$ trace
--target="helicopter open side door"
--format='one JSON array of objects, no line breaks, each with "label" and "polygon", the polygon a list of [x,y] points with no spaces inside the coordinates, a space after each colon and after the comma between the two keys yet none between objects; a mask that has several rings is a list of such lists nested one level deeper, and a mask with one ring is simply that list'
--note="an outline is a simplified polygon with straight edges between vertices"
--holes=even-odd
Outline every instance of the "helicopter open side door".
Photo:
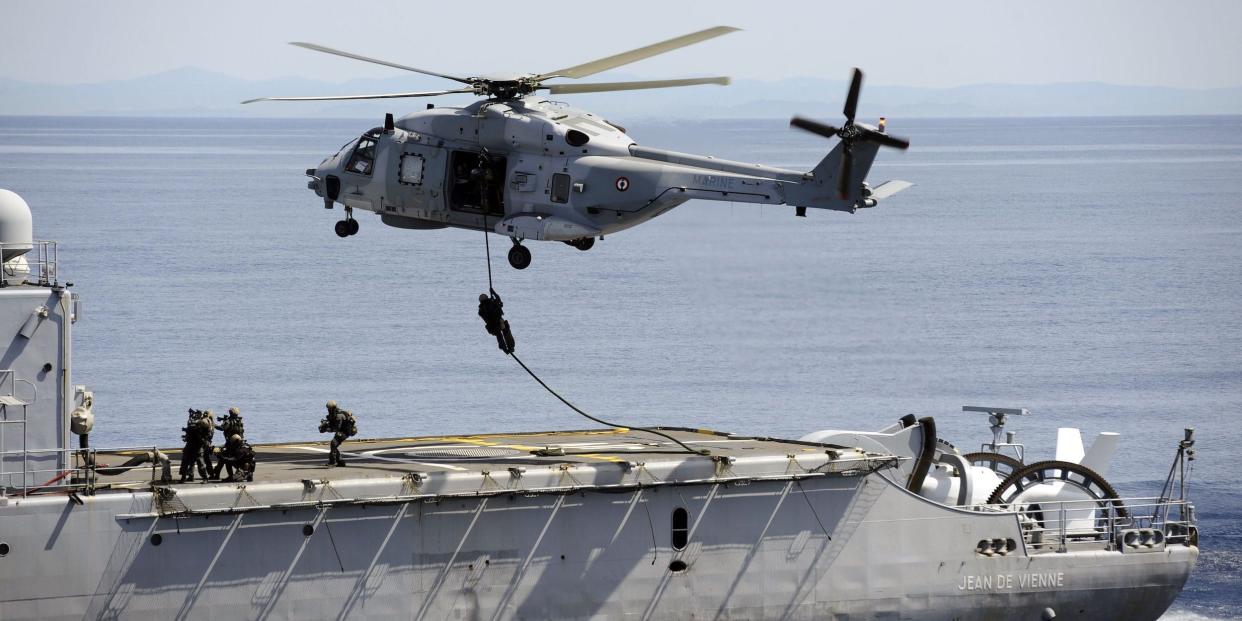
[{"label": "helicopter open side door", "polygon": [[507,157],[470,150],[453,150],[450,156],[446,188],[449,210],[474,214],[485,213],[490,216],[503,217],[505,213],[504,201],[507,170]]}]

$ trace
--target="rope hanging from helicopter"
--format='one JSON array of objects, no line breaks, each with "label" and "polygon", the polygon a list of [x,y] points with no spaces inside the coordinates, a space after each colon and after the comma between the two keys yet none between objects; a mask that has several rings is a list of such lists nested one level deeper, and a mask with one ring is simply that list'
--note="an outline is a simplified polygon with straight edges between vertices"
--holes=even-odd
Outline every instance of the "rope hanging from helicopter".
[{"label": "rope hanging from helicopter", "polygon": [[508,321],[503,318],[503,302],[494,289],[491,260],[487,210],[488,205],[484,205],[482,218],[488,279],[488,294],[480,294],[478,315],[483,318],[488,333],[496,337],[501,350],[512,359],[544,389],[562,403],[576,413],[598,424],[615,428],[626,428],[648,433],[664,438],[676,444],[686,452],[698,455],[707,455],[711,452],[706,449],[694,449],[671,435],[655,429],[629,425],[621,425],[595,417],[576,406],[561,395],[545,382],[515,354],[515,343]]}]

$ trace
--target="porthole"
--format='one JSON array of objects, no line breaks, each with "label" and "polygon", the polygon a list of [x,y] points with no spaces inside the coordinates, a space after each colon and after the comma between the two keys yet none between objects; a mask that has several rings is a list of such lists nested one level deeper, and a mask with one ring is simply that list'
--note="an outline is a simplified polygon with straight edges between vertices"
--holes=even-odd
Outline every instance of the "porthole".
[{"label": "porthole", "polygon": [[683,550],[686,546],[688,542],[689,532],[689,517],[687,509],[679,508],[675,509],[672,515],[671,541],[672,547],[676,550]]},{"label": "porthole", "polygon": [[566,142],[570,145],[576,147],[581,147],[589,142],[590,138],[586,133],[578,130],[570,129],[565,136]]},{"label": "porthole", "polygon": [[10,550],[10,545],[6,542],[0,542],[0,557],[7,556]]},{"label": "porthole", "polygon": [[150,541],[153,546],[157,546],[161,545],[163,538],[160,533],[151,534]]}]

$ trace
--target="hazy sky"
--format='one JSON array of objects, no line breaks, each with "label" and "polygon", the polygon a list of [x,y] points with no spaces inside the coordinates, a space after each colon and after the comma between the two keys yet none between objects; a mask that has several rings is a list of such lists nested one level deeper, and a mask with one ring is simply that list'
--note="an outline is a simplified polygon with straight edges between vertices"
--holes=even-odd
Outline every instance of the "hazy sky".
[{"label": "hazy sky", "polygon": [[0,77],[42,82],[73,83],[129,78],[189,65],[251,79],[296,75],[333,81],[395,75],[397,71],[290,47],[286,41],[305,40],[446,73],[543,72],[710,26],[733,25],[746,30],[631,66],[624,71],[644,77],[723,74],[741,78],[831,77],[844,79],[851,65],[865,68],[872,83],[936,87],[978,83],[1040,83],[1066,81],[1101,81],[1120,84],[1199,87],[1242,86],[1242,2],[1231,0],[1185,2],[1136,0],[1011,2],[999,0],[970,1],[790,2],[763,0],[692,2],[632,0],[608,2],[489,2],[481,0],[424,2],[317,1],[108,2],[4,1],[0,23]]}]

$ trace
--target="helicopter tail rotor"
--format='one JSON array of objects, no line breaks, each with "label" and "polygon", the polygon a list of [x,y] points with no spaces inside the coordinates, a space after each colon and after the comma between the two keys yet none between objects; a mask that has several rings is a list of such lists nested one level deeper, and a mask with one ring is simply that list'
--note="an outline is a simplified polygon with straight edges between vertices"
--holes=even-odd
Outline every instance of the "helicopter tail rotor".
[{"label": "helicopter tail rotor", "polygon": [[[911,145],[907,139],[890,135],[878,128],[854,122],[863,79],[863,72],[855,67],[843,109],[846,123],[840,128],[806,118],[795,116],[790,121],[791,126],[828,138],[835,137],[840,139],[839,165],[835,172],[837,195],[839,199],[845,200],[849,198],[854,184],[855,149],[859,142],[905,150]],[[874,150],[869,148],[868,166]]]}]

